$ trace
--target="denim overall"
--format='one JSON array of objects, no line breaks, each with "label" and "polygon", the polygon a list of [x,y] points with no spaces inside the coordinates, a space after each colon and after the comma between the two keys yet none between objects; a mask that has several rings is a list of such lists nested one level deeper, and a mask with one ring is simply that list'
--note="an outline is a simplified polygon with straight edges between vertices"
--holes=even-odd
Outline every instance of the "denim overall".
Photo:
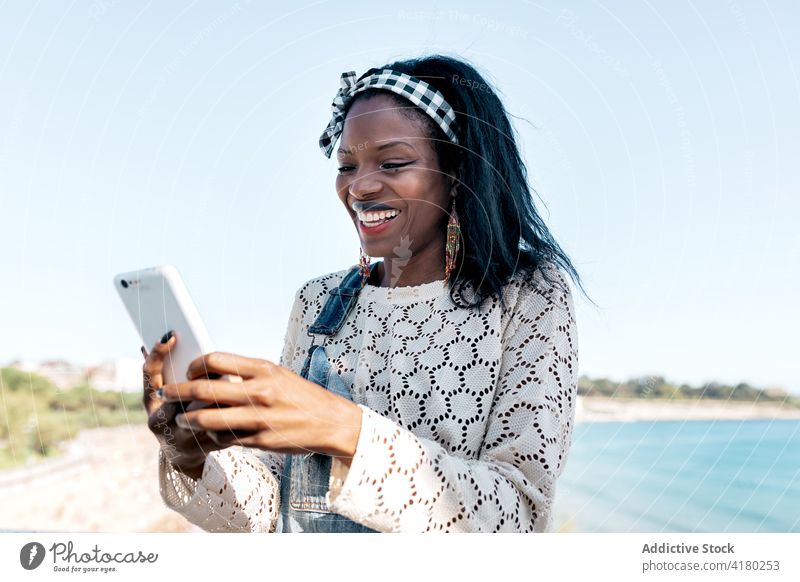
[{"label": "denim overall", "polygon": [[[286,454],[280,486],[280,513],[276,527],[276,532],[376,533],[376,530],[370,529],[328,509],[325,497],[328,490],[332,456],[312,452],[305,454]],[[309,328],[308,333],[313,341],[300,376],[352,401],[351,393],[338,374],[332,371],[324,346],[326,339],[338,332],[357,301],[359,293],[368,279],[360,274],[361,267],[354,267],[345,277],[339,286],[329,291],[329,296],[316,320]],[[321,345],[314,345],[316,337],[311,334],[323,334],[327,336]],[[376,264],[370,265],[370,273],[374,272]]]}]

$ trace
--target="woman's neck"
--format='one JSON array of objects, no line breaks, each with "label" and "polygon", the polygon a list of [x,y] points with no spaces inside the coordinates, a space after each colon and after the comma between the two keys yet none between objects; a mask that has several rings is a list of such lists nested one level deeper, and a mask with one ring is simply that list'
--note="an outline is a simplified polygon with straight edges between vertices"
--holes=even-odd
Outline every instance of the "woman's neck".
[{"label": "woman's neck", "polygon": [[367,282],[369,284],[378,287],[402,287],[415,286],[427,283],[444,280],[444,264],[435,267],[429,264],[424,266],[410,261],[402,266],[398,265],[396,270],[400,273],[393,276],[392,259],[384,259],[375,266]]}]

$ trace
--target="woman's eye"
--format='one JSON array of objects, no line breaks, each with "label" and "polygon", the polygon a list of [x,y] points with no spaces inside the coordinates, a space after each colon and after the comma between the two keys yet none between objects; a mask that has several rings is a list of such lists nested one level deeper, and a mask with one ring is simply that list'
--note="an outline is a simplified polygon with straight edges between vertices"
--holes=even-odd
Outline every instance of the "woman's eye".
[{"label": "woman's eye", "polygon": [[[391,163],[387,162],[387,163],[382,164],[382,168],[391,170],[392,169],[396,169],[408,165],[413,162],[399,163]],[[351,171],[354,168],[351,166],[342,166],[337,169],[340,174]]]},{"label": "woman's eye", "polygon": [[393,169],[402,167],[407,165],[411,163],[412,162],[408,162],[406,163],[385,163],[382,165],[388,169]]}]

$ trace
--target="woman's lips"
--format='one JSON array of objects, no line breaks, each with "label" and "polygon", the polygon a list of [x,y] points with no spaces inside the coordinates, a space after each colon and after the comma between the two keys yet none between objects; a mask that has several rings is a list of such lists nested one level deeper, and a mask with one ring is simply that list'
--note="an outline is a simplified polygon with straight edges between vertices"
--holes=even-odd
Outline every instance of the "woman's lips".
[{"label": "woman's lips", "polygon": [[368,226],[363,222],[356,216],[356,219],[359,231],[364,234],[371,235],[379,233],[385,230],[400,216],[401,212],[399,212],[393,217],[385,220],[381,222],[375,226]]}]

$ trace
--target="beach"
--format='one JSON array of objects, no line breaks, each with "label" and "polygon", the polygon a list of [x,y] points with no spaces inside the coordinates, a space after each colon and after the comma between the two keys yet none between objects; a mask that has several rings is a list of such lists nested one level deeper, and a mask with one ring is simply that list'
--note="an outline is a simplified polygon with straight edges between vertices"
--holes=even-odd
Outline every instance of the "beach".
[{"label": "beach", "polygon": [[714,400],[666,400],[637,398],[633,399],[579,396],[576,408],[576,422],[609,422],[675,420],[702,420],[791,419],[800,419],[800,409],[786,406],[771,402],[754,403],[750,402]]},{"label": "beach", "polygon": [[200,530],[163,504],[158,488],[158,443],[145,425],[126,425],[116,427],[81,430],[63,455],[26,467],[0,472],[0,493],[5,501],[0,506],[0,530],[15,531],[101,532],[184,532]]}]

